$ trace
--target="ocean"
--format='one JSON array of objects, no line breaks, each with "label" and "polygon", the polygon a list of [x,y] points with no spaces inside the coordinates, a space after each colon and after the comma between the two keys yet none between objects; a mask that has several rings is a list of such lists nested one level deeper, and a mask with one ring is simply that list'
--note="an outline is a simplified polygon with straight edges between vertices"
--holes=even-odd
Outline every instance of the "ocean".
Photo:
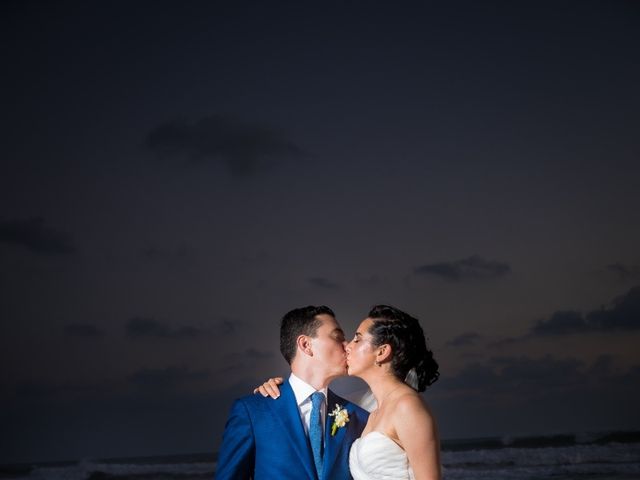
[{"label": "ocean", "polygon": [[[543,479],[566,480],[640,480],[640,432],[609,432],[594,434],[574,434],[543,436],[470,439],[443,441],[442,450],[443,476],[445,480],[469,480],[473,479],[492,480],[538,480]],[[212,479],[215,471],[216,455],[212,454],[201,454],[129,458],[51,463],[10,465],[0,466],[0,479],[31,480],[193,480]]]}]

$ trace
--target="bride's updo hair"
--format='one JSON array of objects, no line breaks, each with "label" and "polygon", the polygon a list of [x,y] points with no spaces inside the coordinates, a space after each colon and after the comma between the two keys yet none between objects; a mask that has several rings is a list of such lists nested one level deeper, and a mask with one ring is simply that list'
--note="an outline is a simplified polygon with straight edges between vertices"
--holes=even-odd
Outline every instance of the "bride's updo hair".
[{"label": "bride's updo hair", "polygon": [[392,347],[391,372],[399,379],[406,382],[420,393],[439,378],[438,365],[434,358],[432,353],[427,347],[424,333],[417,319],[398,309],[387,305],[375,305],[367,316],[374,321],[368,332],[372,335],[372,345],[377,346],[388,344]]}]

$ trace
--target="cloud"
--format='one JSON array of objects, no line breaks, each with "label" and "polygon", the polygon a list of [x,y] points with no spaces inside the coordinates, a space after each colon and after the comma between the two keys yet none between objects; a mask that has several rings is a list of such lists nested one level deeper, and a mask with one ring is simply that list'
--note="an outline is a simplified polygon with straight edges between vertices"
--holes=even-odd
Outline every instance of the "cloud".
[{"label": "cloud", "polygon": [[133,338],[154,338],[177,339],[192,339],[208,334],[205,330],[192,326],[184,326],[177,328],[173,328],[163,323],[152,318],[140,317],[135,317],[128,320],[125,327],[127,335]]},{"label": "cloud", "polygon": [[478,333],[474,332],[468,332],[457,336],[446,343],[447,346],[457,347],[470,346],[474,345],[478,339],[482,338]]},{"label": "cloud", "polygon": [[548,320],[540,320],[532,327],[531,332],[535,335],[562,335],[566,334],[579,333],[587,330],[587,326],[581,313],[576,311],[558,311],[553,313]]},{"label": "cloud", "polygon": [[488,347],[496,347],[500,348],[518,343],[531,338],[530,334],[525,335],[517,337],[507,337],[501,338],[495,341],[488,343]]},{"label": "cloud", "polygon": [[527,393],[538,393],[544,390],[560,390],[602,381],[614,374],[610,367],[611,357],[607,355],[600,357],[590,366],[584,362],[573,357],[557,358],[549,355],[539,358],[531,358],[526,356],[514,357],[510,356],[500,357],[494,357],[483,363],[472,362],[453,377],[445,377],[438,381],[438,386],[450,393],[476,394],[489,397],[493,395],[521,396]]},{"label": "cloud", "polygon": [[589,373],[596,376],[601,377],[606,377],[612,375],[614,371],[612,367],[613,361],[613,355],[604,354],[599,356],[589,369]]},{"label": "cloud", "polygon": [[613,274],[619,280],[623,281],[640,279],[640,265],[626,265],[619,263],[606,265],[605,269],[607,272]]},{"label": "cloud", "polygon": [[326,278],[322,277],[313,277],[308,279],[309,284],[315,287],[323,289],[332,290],[337,290],[341,287],[338,284]]},{"label": "cloud", "polygon": [[0,242],[8,244],[17,245],[37,253],[48,255],[71,254],[76,252],[77,250],[67,234],[50,227],[44,226],[44,219],[40,217],[33,217],[26,219],[14,219],[6,221],[0,221]]},{"label": "cloud", "polygon": [[633,331],[640,330],[640,287],[634,287],[625,294],[614,299],[609,306],[591,311],[584,315],[575,311],[560,311],[553,313],[549,319],[537,321],[531,329],[530,334],[537,336],[554,336],[592,332]]},{"label": "cloud", "polygon": [[197,382],[207,380],[211,375],[209,370],[200,370],[194,371],[183,365],[179,366],[171,366],[159,369],[143,369],[136,372],[128,377],[128,381],[136,385],[145,389],[156,390],[169,390],[177,388],[191,382]]},{"label": "cloud", "polygon": [[451,282],[459,282],[468,280],[501,278],[511,272],[509,264],[503,262],[487,260],[477,255],[475,255],[464,259],[447,262],[441,262],[419,266],[414,269],[414,273],[418,275],[432,275]]},{"label": "cloud", "polygon": [[628,291],[627,293],[618,297],[612,301],[609,308],[603,308],[589,312],[586,316],[586,321],[588,325],[592,326],[598,330],[636,330],[640,329],[640,286],[636,286]]},{"label": "cloud", "polygon": [[590,362],[571,357],[560,358],[548,356],[533,358],[525,356],[513,357],[496,357],[484,362],[472,361],[457,374],[443,377],[428,391],[431,405],[449,422],[447,429],[464,431],[471,426],[478,432],[490,435],[509,433],[520,435],[525,432],[563,431],[603,430],[613,428],[638,428],[637,406],[640,399],[640,365],[634,365],[613,369],[610,355],[604,355]]},{"label": "cloud", "polygon": [[490,361],[499,375],[500,379],[516,388],[532,389],[541,388],[560,388],[570,385],[582,384],[587,382],[584,362],[575,358],[557,358],[547,355],[541,358],[533,359],[525,356],[517,357],[494,357]]},{"label": "cloud", "polygon": [[493,368],[489,365],[473,362],[464,367],[457,375],[451,376],[442,376],[432,388],[436,388],[450,392],[469,392],[474,390],[487,391],[499,384],[499,374],[495,372]]},{"label": "cloud", "polygon": [[278,159],[291,157],[298,158],[303,155],[302,150],[271,127],[247,123],[231,117],[216,115],[203,118],[192,124],[182,121],[167,122],[153,129],[147,136],[146,143],[150,150],[161,156],[187,158],[191,163],[214,162],[221,162],[227,166],[232,174],[240,176],[249,176],[271,165]]},{"label": "cloud", "polygon": [[217,322],[216,326],[217,331],[223,335],[231,335],[237,332],[240,327],[244,325],[244,321],[225,318]]},{"label": "cloud", "polygon": [[104,336],[104,331],[93,325],[89,324],[69,324],[64,327],[64,333],[70,336],[76,337],[93,338],[100,337]]}]

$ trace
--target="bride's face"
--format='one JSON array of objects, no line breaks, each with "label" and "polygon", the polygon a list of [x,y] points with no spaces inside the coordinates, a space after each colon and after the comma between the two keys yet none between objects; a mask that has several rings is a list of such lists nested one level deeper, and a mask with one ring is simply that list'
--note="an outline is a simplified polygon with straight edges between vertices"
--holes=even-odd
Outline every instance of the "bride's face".
[{"label": "bride's face", "polygon": [[346,348],[348,374],[351,376],[359,376],[368,369],[375,367],[376,349],[371,343],[372,337],[369,330],[373,322],[369,317],[361,322],[353,338]]}]

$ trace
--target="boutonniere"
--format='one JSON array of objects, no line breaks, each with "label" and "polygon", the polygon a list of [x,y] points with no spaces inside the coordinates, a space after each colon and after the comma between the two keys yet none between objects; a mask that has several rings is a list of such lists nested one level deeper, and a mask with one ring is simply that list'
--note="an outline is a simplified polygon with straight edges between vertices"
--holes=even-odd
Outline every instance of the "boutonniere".
[{"label": "boutonniere", "polygon": [[335,408],[332,412],[327,415],[334,417],[334,420],[331,429],[331,436],[334,436],[338,428],[344,427],[349,420],[349,418],[347,410],[337,403]]}]

